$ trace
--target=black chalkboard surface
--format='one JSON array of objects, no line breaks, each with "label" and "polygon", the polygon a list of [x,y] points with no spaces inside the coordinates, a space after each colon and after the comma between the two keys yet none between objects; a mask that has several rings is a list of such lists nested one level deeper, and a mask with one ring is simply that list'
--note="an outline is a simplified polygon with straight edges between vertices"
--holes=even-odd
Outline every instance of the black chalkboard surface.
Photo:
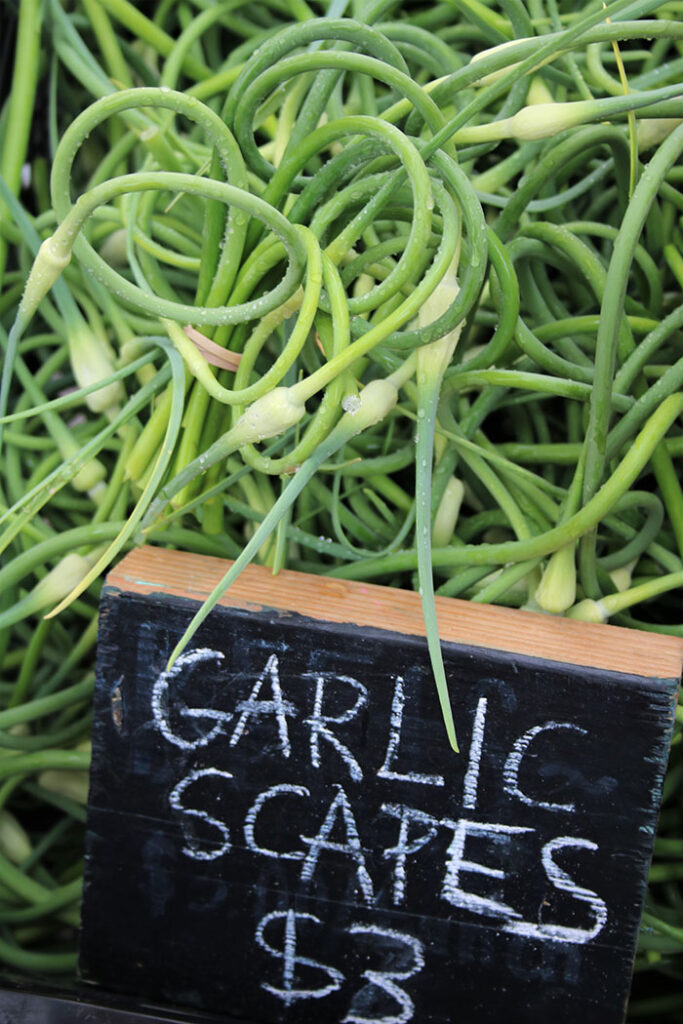
[{"label": "black chalkboard surface", "polygon": [[106,582],[101,607],[80,967],[83,978],[112,989],[270,1024],[451,1024],[454,1020],[482,1024],[615,1024],[623,1020],[683,656],[680,640],[450,600],[438,604],[445,662],[462,754],[454,755],[446,741],[430,672],[417,594],[252,567],[234,585],[169,672],[164,665],[191,616],[226,568],[221,560],[145,548],[130,554]]}]

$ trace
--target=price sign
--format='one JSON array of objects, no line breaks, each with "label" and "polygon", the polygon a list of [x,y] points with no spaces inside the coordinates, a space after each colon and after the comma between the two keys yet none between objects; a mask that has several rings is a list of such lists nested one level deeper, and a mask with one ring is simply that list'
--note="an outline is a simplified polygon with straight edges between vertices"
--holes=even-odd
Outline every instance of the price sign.
[{"label": "price sign", "polygon": [[680,640],[445,599],[438,603],[445,664],[462,753],[451,752],[441,723],[416,593],[252,567],[234,585],[169,671],[166,661],[199,604],[226,570],[223,561],[149,548],[131,553],[110,576],[102,596],[81,956],[82,976],[108,987],[269,1024],[384,1024],[477,1022],[617,1024],[623,1020],[671,732],[683,647]]}]

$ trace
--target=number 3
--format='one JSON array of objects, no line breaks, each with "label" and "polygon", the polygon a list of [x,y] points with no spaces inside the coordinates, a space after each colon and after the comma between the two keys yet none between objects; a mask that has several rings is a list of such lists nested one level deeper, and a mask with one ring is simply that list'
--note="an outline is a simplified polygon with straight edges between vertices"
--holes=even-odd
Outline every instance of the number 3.
[{"label": "number 3", "polygon": [[[385,948],[403,969],[396,969],[389,971],[366,970],[363,974],[368,983],[354,995],[350,1011],[341,1024],[405,1024],[413,1018],[414,1004],[411,998],[396,982],[406,980],[419,972],[424,965],[424,954],[422,944],[415,938],[392,929],[371,925],[354,924],[348,929],[351,934],[369,936],[376,940],[387,940],[382,943],[372,943]],[[372,989],[379,989],[393,999],[397,1005],[398,1012],[380,1017],[366,1015],[372,1011],[376,996]],[[400,952],[396,947],[396,943],[404,947]]]}]

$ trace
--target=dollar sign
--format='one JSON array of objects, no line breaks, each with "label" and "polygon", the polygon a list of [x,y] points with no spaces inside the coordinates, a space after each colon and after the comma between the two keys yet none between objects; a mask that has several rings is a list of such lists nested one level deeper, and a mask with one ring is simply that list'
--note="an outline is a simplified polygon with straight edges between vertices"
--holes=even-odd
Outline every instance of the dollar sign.
[{"label": "dollar sign", "polygon": [[[288,1007],[297,1000],[313,998],[319,999],[339,989],[345,977],[339,970],[307,957],[297,956],[296,950],[297,940],[296,927],[298,919],[321,924],[320,920],[314,915],[306,913],[297,913],[292,910],[285,911],[273,911],[262,918],[257,927],[255,937],[259,946],[276,958],[283,961],[283,971],[282,988],[263,982],[261,987],[284,1002]],[[328,983],[318,988],[295,988],[297,964],[325,973],[328,979]],[[272,922],[284,919],[284,949],[278,949],[271,945],[264,936],[264,932]]]}]

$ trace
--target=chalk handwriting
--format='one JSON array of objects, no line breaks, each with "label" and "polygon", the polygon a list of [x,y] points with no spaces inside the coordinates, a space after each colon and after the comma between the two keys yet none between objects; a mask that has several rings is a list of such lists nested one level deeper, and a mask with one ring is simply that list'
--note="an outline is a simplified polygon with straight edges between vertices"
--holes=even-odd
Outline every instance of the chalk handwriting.
[{"label": "chalk handwriting", "polygon": [[446,870],[441,893],[442,898],[454,906],[462,908],[476,914],[491,915],[507,919],[522,917],[517,911],[501,901],[475,894],[462,888],[459,878],[462,872],[483,875],[502,880],[506,873],[501,869],[491,867],[464,858],[466,841],[469,836],[486,837],[498,845],[507,844],[511,836],[523,833],[534,832],[531,828],[493,823],[476,822],[463,819],[454,822],[444,819],[441,823],[453,829],[453,838],[448,850]]},{"label": "chalk handwriting", "polygon": [[[220,665],[226,658],[220,651],[202,647],[183,654],[171,669],[160,673],[153,685],[151,708],[155,728],[168,743],[187,753],[191,768],[169,793],[168,802],[181,824],[184,856],[196,861],[215,861],[233,851],[232,837],[241,826],[245,846],[233,853],[282,862],[281,872],[293,861],[301,893],[309,901],[326,881],[325,898],[334,903],[348,883],[347,903],[420,915],[409,896],[433,877],[432,899],[449,905],[443,916],[451,919],[456,912],[491,919],[486,925],[523,941],[577,946],[594,940],[609,920],[606,901],[579,881],[583,858],[600,852],[592,839],[562,835],[550,839],[537,827],[485,819],[485,797],[497,771],[498,784],[509,800],[505,813],[521,807],[576,815],[575,801],[555,802],[540,791],[541,774],[529,772],[559,731],[588,736],[587,730],[574,722],[552,720],[533,725],[502,749],[495,730],[491,697],[479,697],[473,708],[469,750],[463,762],[453,762],[452,776],[423,772],[410,760],[411,742],[406,686],[403,676],[393,676],[386,749],[374,785],[381,795],[369,817],[365,790],[372,765],[363,760],[364,747],[352,747],[349,734],[363,741],[370,694],[367,685],[352,676],[322,671],[300,672],[292,681],[283,654],[264,654],[265,665],[248,692],[233,695],[231,710],[187,705],[183,695],[201,687],[203,667]],[[421,939],[377,922],[339,925],[359,956],[341,961],[344,971],[316,957],[328,925],[314,913],[278,908],[260,917],[254,936],[257,947],[280,964],[277,979],[262,980],[261,987],[288,1009],[301,1000],[320,1000],[353,983],[353,995],[341,997],[340,1024],[409,1024],[417,1010],[406,982],[425,967],[425,949]],[[191,753],[212,746],[218,758],[259,727],[272,732],[268,756],[288,762],[289,777],[265,776],[267,785],[258,793],[218,767],[191,767]],[[535,844],[539,875],[527,894],[527,907],[543,893],[536,920],[524,920],[519,879],[513,877],[523,841],[525,865]],[[310,771],[325,767],[323,799]],[[431,813],[416,805],[415,793],[422,794]],[[355,785],[348,791],[337,780],[340,776]],[[401,800],[401,787],[409,786],[410,800]],[[206,792],[215,803],[206,810]],[[293,742],[303,746],[293,758]],[[357,980],[344,976],[353,968]]]},{"label": "chalk handwriting", "polygon": [[480,768],[482,753],[487,707],[487,698],[481,697],[478,702],[473,726],[472,739],[470,747],[468,766],[463,785],[463,808],[470,810],[476,809]]},{"label": "chalk handwriting", "polygon": [[[348,931],[355,936],[368,936],[368,944],[373,951],[387,949],[387,959],[394,967],[390,970],[380,971],[372,969],[364,970],[363,976],[369,984],[354,995],[349,1013],[343,1019],[343,1024],[405,1024],[414,1016],[414,1003],[406,991],[395,982],[406,981],[422,970],[425,961],[422,943],[414,937],[395,930],[372,924],[352,924]],[[396,1002],[397,1011],[389,1014],[367,1016],[372,1007],[372,988],[380,990]]]},{"label": "chalk handwriting", "polygon": [[542,862],[548,879],[559,890],[569,894],[579,901],[588,904],[592,912],[593,922],[589,928],[568,927],[550,923],[510,922],[505,926],[504,931],[527,938],[533,938],[549,941],[583,944],[595,938],[603,929],[608,917],[606,904],[594,891],[579,886],[554,860],[553,853],[568,848],[582,849],[597,851],[599,845],[589,840],[565,836],[555,838],[544,845],[542,853]]},{"label": "chalk handwriting", "polygon": [[[169,802],[172,808],[181,814],[181,828],[187,844],[181,849],[189,857],[196,860],[209,861],[217,859],[229,851],[231,846],[229,831],[225,823],[208,814],[205,810],[188,807],[183,804],[182,798],[188,788],[202,779],[213,777],[232,779],[231,773],[212,768],[193,770],[174,787],[169,796]],[[187,817],[197,819],[217,830],[222,840],[218,847],[206,849],[201,848],[186,819]]]},{"label": "chalk handwriting", "polygon": [[549,721],[544,724],[535,726],[526,731],[515,743],[511,752],[507,759],[503,772],[504,784],[504,791],[510,795],[517,798],[529,806],[555,811],[574,812],[576,806],[573,802],[561,804],[535,799],[524,792],[519,786],[519,773],[522,762],[533,740],[540,734],[553,731],[570,730],[583,735],[587,734],[586,730],[573,723]]},{"label": "chalk handwriting", "polygon": [[[398,906],[404,902],[406,890],[406,858],[422,849],[436,835],[440,822],[430,815],[417,809],[403,805],[383,804],[381,808],[382,812],[400,819],[398,844],[383,850],[384,859],[395,858],[393,894],[392,898],[394,905]],[[412,822],[425,826],[426,829],[417,834],[410,837],[410,826]]]},{"label": "chalk handwriting", "polygon": [[[291,748],[287,723],[287,717],[296,715],[296,709],[292,703],[284,699],[279,676],[279,662],[276,654],[271,654],[263,672],[254,685],[249,698],[239,703],[236,710],[241,713],[230,740],[230,746],[235,746],[239,741],[247,725],[252,718],[268,715],[274,715],[277,723],[282,754],[286,758],[290,758]],[[269,679],[273,696],[271,700],[260,699],[259,695],[266,675]]]},{"label": "chalk handwriting", "polygon": [[404,681],[401,676],[396,676],[395,682],[390,721],[390,733],[385,758],[382,766],[377,773],[378,778],[400,781],[433,786],[445,786],[445,779],[440,775],[418,773],[413,771],[402,773],[394,770],[392,766],[397,756],[399,748],[402,728],[405,703]]},{"label": "chalk handwriting", "polygon": [[259,794],[256,800],[247,812],[245,817],[244,830],[245,840],[248,847],[252,852],[276,859],[291,860],[298,860],[303,859],[305,855],[303,851],[275,851],[262,846],[255,840],[255,828],[259,813],[267,802],[287,794],[305,797],[310,797],[310,792],[306,787],[288,783],[281,783],[273,786]]},{"label": "chalk handwriting", "polygon": [[[371,905],[374,898],[372,880],[367,869],[365,855],[361,845],[357,825],[347,796],[341,785],[335,785],[337,792],[331,803],[325,818],[317,834],[313,837],[301,836],[301,840],[309,846],[309,850],[304,860],[301,871],[301,882],[310,883],[313,879],[320,856],[323,851],[333,851],[349,857],[354,862],[357,879],[366,903]],[[340,814],[345,833],[345,842],[336,842],[329,838]]]},{"label": "chalk handwriting", "polygon": [[151,706],[155,724],[166,740],[183,750],[192,750],[205,746],[219,734],[224,731],[224,725],[232,718],[232,714],[212,709],[198,708],[189,708],[182,703],[177,710],[181,717],[199,722],[203,720],[215,722],[213,728],[192,740],[185,739],[174,731],[169,720],[169,696],[170,684],[178,680],[180,676],[186,673],[187,669],[199,664],[211,661],[224,661],[223,652],[205,648],[200,648],[182,654],[170,669],[161,673],[153,686]]},{"label": "chalk handwriting", "polygon": [[[305,999],[320,999],[339,989],[344,979],[342,972],[335,968],[307,957],[297,956],[297,921],[306,921],[321,925],[320,919],[313,914],[296,912],[290,909],[285,911],[275,911],[265,915],[258,924],[255,937],[258,945],[274,957],[283,961],[283,973],[281,986],[275,986],[267,982],[262,982],[262,988],[281,1000],[288,1007],[298,1000]],[[299,965],[312,971],[323,973],[328,979],[327,983],[314,988],[295,987],[296,977],[296,970]],[[276,948],[265,938],[264,933],[270,924],[279,921],[285,921],[283,949]]]},{"label": "chalk handwriting", "polygon": [[[366,969],[362,975],[365,984],[352,995],[349,1010],[342,1019],[342,1024],[406,1024],[413,1018],[415,1009],[413,999],[398,982],[405,982],[420,972],[425,964],[423,944],[414,936],[375,924],[353,923],[346,929],[347,934],[356,937],[359,944],[385,959],[390,969]],[[282,961],[282,981],[277,986],[268,981],[261,982],[261,987],[289,1007],[297,1001],[323,998],[339,990],[346,980],[342,971],[333,966],[300,954],[297,927],[300,921],[308,933],[310,945],[311,924],[326,928],[316,915],[287,909],[273,911],[263,916],[257,925],[255,936],[257,945],[275,959]],[[305,987],[299,983],[301,975],[323,974],[322,984],[315,987]],[[278,927],[283,925],[281,947],[273,944]]]},{"label": "chalk handwriting", "polygon": [[[367,703],[367,688],[355,679],[345,675],[326,676],[322,674],[316,674],[316,688],[313,715],[305,720],[310,729],[310,752],[311,764],[316,768],[320,767],[320,739],[324,739],[336,750],[347,767],[352,780],[358,782],[362,781],[363,773],[361,766],[348,747],[342,743],[330,727],[334,724],[344,724],[352,720]],[[326,684],[333,681],[344,683],[356,691],[356,699],[352,706],[336,716],[322,714]]]}]

